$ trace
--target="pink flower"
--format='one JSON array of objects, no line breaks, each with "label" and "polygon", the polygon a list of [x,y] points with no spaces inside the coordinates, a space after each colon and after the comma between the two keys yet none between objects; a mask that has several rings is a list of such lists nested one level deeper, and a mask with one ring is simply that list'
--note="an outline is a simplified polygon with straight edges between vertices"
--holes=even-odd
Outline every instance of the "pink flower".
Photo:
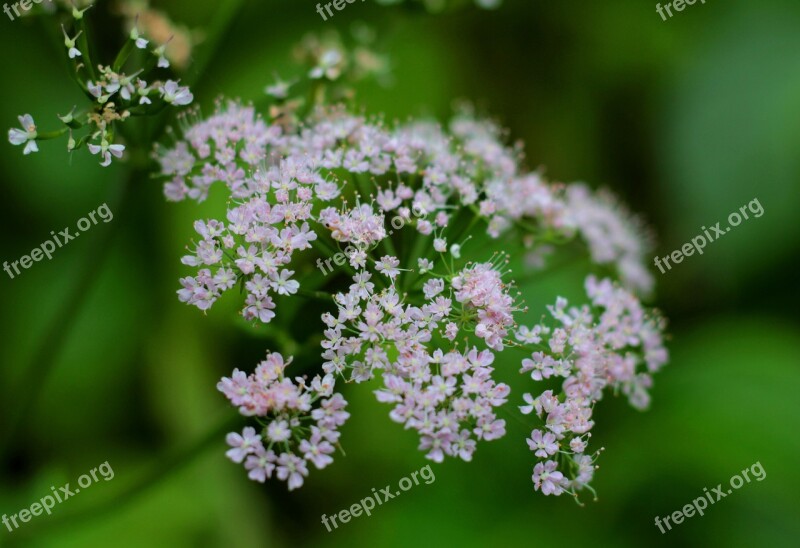
[{"label": "pink flower", "polygon": [[553,495],[558,496],[564,491],[564,475],[560,472],[556,471],[557,465],[555,461],[549,460],[544,463],[537,463],[534,467],[532,479],[536,490],[540,490],[545,495]]},{"label": "pink flower", "polygon": [[317,469],[322,469],[333,462],[333,458],[328,456],[334,452],[334,448],[327,440],[323,439],[317,428],[309,440],[302,440],[298,448],[303,454],[304,459],[313,463]]},{"label": "pink flower", "polygon": [[[290,490],[300,487],[308,473],[305,460],[311,461],[319,470],[332,462],[333,444],[338,442],[339,434],[338,429],[350,416],[344,409],[347,403],[340,394],[333,394],[334,376],[315,377],[309,386],[302,377],[292,381],[283,374],[292,359],[286,360],[278,353],[269,353],[252,374],[248,376],[235,369],[231,379],[223,378],[217,386],[245,416],[258,416],[266,427],[258,435],[253,427],[246,427],[241,434],[229,433],[226,439],[231,448],[226,454],[233,461],[244,465],[250,479],[264,483],[275,470],[278,479],[287,481]],[[266,451],[262,442],[265,437],[272,444],[288,448],[278,459],[272,451]],[[304,422],[311,429],[311,438],[301,437]],[[318,407],[314,407],[318,396],[330,396],[319,401]]]},{"label": "pink flower", "polygon": [[396,257],[388,256],[384,256],[381,260],[376,262],[376,270],[382,273],[393,280],[400,272],[398,268],[400,262]]},{"label": "pink flower", "polygon": [[226,454],[230,460],[236,463],[241,463],[247,455],[256,452],[259,447],[263,448],[261,441],[261,436],[256,434],[254,428],[250,427],[245,427],[241,435],[237,433],[229,433],[225,441],[232,447]]},{"label": "pink flower", "polygon": [[532,431],[531,438],[526,440],[531,451],[535,451],[535,456],[542,458],[546,458],[550,455],[555,454],[558,450],[558,446],[555,435],[549,432],[543,435],[541,430],[536,429]]},{"label": "pink flower", "polygon": [[255,447],[254,454],[248,456],[245,462],[245,469],[249,471],[248,477],[252,480],[264,483],[266,479],[270,478],[275,467],[276,458],[274,452],[270,450],[268,451],[264,449],[263,444]]},{"label": "pink flower", "polygon": [[304,481],[304,477],[308,475],[308,471],[304,460],[291,453],[282,453],[277,460],[277,465],[276,474],[279,480],[288,480],[288,488],[290,491],[302,486]]},{"label": "pink flower", "polygon": [[189,105],[193,100],[193,95],[188,87],[181,87],[176,81],[168,80],[159,90],[165,102],[179,106]]}]

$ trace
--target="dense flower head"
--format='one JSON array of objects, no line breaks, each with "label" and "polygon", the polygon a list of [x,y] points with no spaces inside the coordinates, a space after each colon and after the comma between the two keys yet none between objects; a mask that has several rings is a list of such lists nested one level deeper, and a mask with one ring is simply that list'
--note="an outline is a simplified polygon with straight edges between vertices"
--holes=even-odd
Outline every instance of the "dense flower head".
[{"label": "dense flower head", "polygon": [[599,264],[615,264],[622,282],[633,289],[646,294],[652,290],[654,283],[653,277],[644,266],[644,255],[652,249],[651,235],[642,226],[641,221],[632,215],[611,193],[604,191],[594,194],[585,184],[572,184],[566,190],[567,211],[569,218],[568,223],[576,228],[587,243],[593,261]]},{"label": "dense flower head", "polygon": [[664,321],[656,314],[646,312],[637,298],[608,279],[599,280],[590,275],[584,284],[592,305],[568,308],[567,300],[560,298],[548,309],[556,325],[541,324],[519,330],[516,337],[522,344],[535,349],[530,356],[522,361],[521,373],[529,374],[535,382],[558,381],[535,398],[530,394],[524,394],[525,405],[520,408],[524,414],[534,413],[544,421],[544,426],[533,430],[527,444],[540,461],[535,465],[533,479],[535,488],[546,494],[574,493],[590,486],[596,455],[585,454],[593,423],[593,409],[607,388],[625,394],[634,408],[643,409],[649,405],[648,390],[652,384],[652,375],[666,363],[668,355],[663,343]]},{"label": "dense flower head", "polygon": [[315,376],[308,385],[306,379],[299,376],[293,380],[284,376],[285,369],[289,364],[280,353],[269,353],[252,374],[248,375],[236,369],[230,378],[222,378],[217,387],[243,415],[256,418],[260,426],[259,433],[252,427],[245,427],[241,434],[229,433],[226,442],[232,447],[226,454],[233,462],[243,463],[251,480],[263,482],[273,476],[286,481],[290,490],[301,487],[308,472],[308,462],[318,469],[324,468],[333,461],[332,454],[340,436],[339,429],[350,416],[344,409],[348,402],[339,394],[333,392],[335,381],[332,375]]},{"label": "dense flower head", "polygon": [[195,222],[195,230],[201,238],[182,260],[183,264],[199,268],[197,275],[181,279],[182,289],[178,291],[180,300],[204,310],[209,309],[222,293],[242,283],[248,292],[242,312],[246,319],[268,323],[274,316],[272,294],[292,295],[298,291],[300,283],[290,278],[294,272],[286,267],[291,261],[293,254],[310,248],[317,235],[310,227],[312,197],[320,198],[315,189],[316,178],[303,176],[284,164],[256,175],[259,187],[272,194],[273,204],[259,195],[244,201],[229,210],[225,221],[210,220]]},{"label": "dense flower head", "polygon": [[[523,413],[535,412],[546,423],[532,431],[527,443],[538,459],[532,478],[535,488],[546,494],[576,493],[591,482],[596,454],[587,454],[594,407],[607,386],[626,395],[635,407],[646,407],[651,376],[667,360],[662,341],[662,321],[646,312],[632,291],[648,291],[653,283],[641,257],[649,242],[631,215],[605,192],[594,193],[584,185],[564,185],[525,170],[520,149],[504,145],[502,132],[495,124],[460,113],[447,128],[432,122],[412,121],[392,126],[334,107],[316,109],[302,124],[263,120],[253,107],[228,101],[206,120],[185,121],[184,136],[171,147],[157,150],[168,200],[206,200],[213,186],[222,182],[230,198],[226,217],[196,222],[199,238],[182,262],[198,272],[181,280],[180,299],[205,311],[230,288],[243,288],[243,318],[263,324],[281,320],[276,295],[320,298],[328,304],[318,328],[322,333],[320,360],[324,377],[356,384],[371,382],[378,401],[391,405],[390,420],[418,433],[424,455],[438,463],[451,456],[470,461],[479,443],[505,436],[505,421],[496,414],[509,398],[510,388],[494,378],[498,354],[510,347],[531,347],[522,368],[535,382],[561,381],[561,389],[545,389],[537,398],[525,393]],[[559,325],[520,326],[525,309],[519,303],[506,252],[487,256],[472,237],[516,241],[543,265],[555,246],[580,238],[595,264],[615,266],[622,285],[589,277],[586,287],[593,306],[567,309],[563,298],[550,311]],[[282,462],[293,487],[302,479],[306,454],[275,454],[267,449],[257,455],[248,453],[252,478],[263,481]],[[269,423],[259,435],[274,442],[296,432],[285,416]],[[230,388],[225,392],[244,414],[262,414],[267,407]],[[237,444],[260,451],[251,431],[234,439]],[[316,265],[327,279],[306,275],[316,256]],[[235,372],[241,383],[251,386],[244,373]],[[270,414],[278,401],[268,395]]]},{"label": "dense flower head", "polygon": [[[510,390],[508,386],[492,379],[494,355],[490,350],[472,346],[460,351],[451,344],[460,334],[472,332],[485,340],[486,346],[499,345],[501,337],[498,331],[493,331],[491,337],[478,333],[478,326],[485,324],[490,313],[509,318],[514,309],[513,302],[504,292],[499,276],[484,274],[492,270],[490,263],[473,266],[445,277],[431,276],[423,286],[421,305],[408,304],[397,291],[392,277],[387,275],[388,285],[379,290],[371,280],[371,274],[363,270],[356,274],[348,292],[335,295],[337,314],[326,314],[323,318],[327,327],[323,344],[323,371],[360,383],[380,376],[384,386],[374,392],[379,401],[394,405],[390,419],[420,433],[420,447],[430,459],[440,463],[446,456],[456,456],[470,461],[477,441],[497,439],[505,434],[505,421],[496,417],[495,408],[505,403]],[[485,273],[467,289],[463,280],[476,272]],[[462,287],[460,296],[455,286]]]},{"label": "dense flower head", "polygon": [[[542,386],[522,396],[521,413],[541,419],[525,442],[535,457],[532,487],[548,496],[590,489],[599,451],[588,453],[595,407],[607,390],[624,395],[637,410],[648,407],[653,376],[667,361],[661,316],[645,309],[637,295],[650,293],[654,284],[643,259],[652,241],[640,222],[608,191],[552,181],[526,168],[521,145],[509,146],[499,125],[462,110],[446,126],[426,119],[387,123],[325,102],[353,99],[345,82],[387,74],[388,62],[367,48],[363,30],[353,35],[361,44],[351,55],[336,38],[307,38],[295,54],[307,64],[308,101],[291,96],[295,81],[278,80],[264,90],[273,100],[265,120],[253,106],[234,101],[219,102],[215,113],[203,120],[194,110],[180,119],[182,133],[153,152],[168,201],[205,201],[215,191],[227,198],[225,212],[197,220],[182,264],[192,271],[180,279],[177,299],[204,312],[238,292],[243,320],[262,326],[281,349],[298,357],[298,377],[285,376],[291,359],[272,351],[249,373],[236,369],[216,386],[251,424],[227,436],[229,459],[244,466],[253,481],[277,478],[291,490],[302,487],[310,467],[327,468],[348,416],[345,397],[333,391],[337,380],[354,385],[371,382],[377,401],[390,405],[389,420],[417,433],[424,457],[439,463],[448,457],[471,461],[479,442],[496,440],[506,435],[506,422],[497,415],[510,398],[510,386],[499,381],[500,355],[510,347],[529,351],[520,370]],[[39,151],[39,141],[68,135],[68,152],[85,147],[105,167],[125,156],[126,144],[141,145],[127,121],[193,103],[194,95],[172,72],[158,77],[151,72],[187,64],[196,37],[157,11],[127,0],[120,5],[128,37],[109,65],[92,58],[84,16],[92,0],[58,1],[47,9],[68,9],[61,32],[70,72],[89,105],[59,117],[62,129],[42,132],[29,113],[18,118],[21,127],[8,130],[8,140],[28,155]],[[521,326],[527,312],[510,266],[512,254],[525,253],[524,267],[545,268],[560,246],[576,243],[591,259],[590,271],[610,272],[617,279],[588,277],[584,286],[591,304],[573,308],[561,297],[548,309],[553,321]],[[300,299],[323,300],[325,308],[309,319]],[[411,0],[439,10],[449,3],[438,0]],[[480,7],[492,8],[502,0],[475,0]],[[301,374],[317,366],[319,374]]]},{"label": "dense flower head", "polygon": [[[164,191],[169,200],[206,199],[211,185],[218,181],[227,185],[232,196],[241,199],[260,193],[267,200],[270,189],[262,184],[264,165],[286,164],[316,186],[317,196],[327,201],[340,197],[341,187],[335,181],[344,169],[362,194],[360,203],[315,210],[316,221],[335,230],[334,239],[344,242],[360,237],[367,246],[380,240],[384,234],[381,213],[393,212],[408,219],[418,231],[427,234],[447,222],[455,208],[469,208],[485,221],[487,234],[497,238],[514,229],[523,230],[537,246],[578,236],[585,241],[596,264],[616,266],[622,282],[632,289],[647,293],[654,283],[644,264],[644,254],[650,247],[649,237],[637,221],[606,191],[595,193],[583,184],[568,185],[549,183],[540,174],[524,172],[520,150],[503,145],[501,132],[494,124],[462,114],[453,119],[449,133],[435,123],[414,121],[391,128],[338,108],[319,109],[304,125],[289,129],[278,123],[269,124],[260,118],[254,108],[229,101],[210,117],[187,126],[184,139],[157,154],[163,176],[169,178]],[[376,181],[392,173],[397,174],[381,184]],[[403,179],[415,179],[416,189]],[[350,234],[354,227],[366,232]],[[367,202],[371,195],[378,207]]]}]

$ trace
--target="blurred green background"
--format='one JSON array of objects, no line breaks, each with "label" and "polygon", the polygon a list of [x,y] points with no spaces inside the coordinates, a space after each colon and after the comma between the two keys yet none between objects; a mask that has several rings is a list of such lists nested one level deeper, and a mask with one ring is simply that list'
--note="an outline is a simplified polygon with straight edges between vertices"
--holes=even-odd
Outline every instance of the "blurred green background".
[{"label": "blurred green background", "polygon": [[[11,534],[0,528],[0,546],[410,546],[589,545],[796,546],[800,537],[800,439],[800,334],[797,271],[800,170],[800,7],[795,0],[699,2],[664,23],[655,11],[655,2],[618,0],[600,2],[509,0],[497,11],[483,11],[469,4],[434,16],[419,9],[357,2],[323,23],[311,0],[249,1],[233,17],[215,52],[197,50],[210,60],[202,75],[189,71],[197,101],[207,114],[220,94],[256,101],[275,71],[288,78],[294,71],[289,50],[307,33],[336,29],[345,34],[356,20],[372,25],[393,66],[394,85],[363,84],[356,97],[367,113],[386,113],[388,120],[424,115],[446,120],[456,99],[468,99],[523,140],[530,167],[543,166],[549,178],[611,187],[649,220],[658,233],[661,257],[756,197],[766,212],[658,278],[657,304],[670,319],[672,361],[656,378],[651,411],[639,414],[612,396],[597,406],[594,444],[605,446],[595,484],[600,499],[580,507],[567,497],[546,498],[533,491],[526,429],[512,420],[506,439],[481,445],[473,462],[433,465],[436,479],[329,533],[319,521],[427,464],[413,434],[392,423],[368,387],[346,387],[352,417],[342,431],[347,454],[324,471],[313,471],[302,489],[289,495],[283,483],[256,484],[225,458],[223,436],[202,439],[232,414],[214,384],[235,367],[251,369],[270,344],[269,333],[255,334],[232,319],[233,307],[216,309],[206,317],[176,300],[177,279],[187,271],[178,261],[197,217],[221,214],[223,192],[202,205],[165,203],[159,182],[140,176],[108,225],[102,224],[13,280],[1,275],[0,416],[3,431],[24,390],[21,371],[64,343],[42,388],[2,464],[0,513],[12,514],[107,460],[116,474]],[[0,147],[2,260],[15,260],[115,195],[126,168],[120,165],[104,170],[85,152],[70,160],[60,143],[42,143],[41,153],[27,157],[6,142]],[[65,71],[63,49],[55,50],[35,21],[0,19],[0,66],[4,75],[0,116],[3,127],[16,126],[16,116],[29,111],[44,129],[79,100]],[[653,523],[758,461],[768,474],[662,535]],[[171,0],[153,4],[194,29],[214,27],[232,3]],[[571,292],[581,272],[560,271],[523,287],[534,318],[559,294]],[[85,302],[56,317],[81,277],[81,265],[106,237],[113,238],[110,256],[93,261]],[[515,356],[503,355],[497,375],[512,385],[512,404],[524,392]],[[189,462],[183,458],[200,439],[205,449]],[[151,475],[165,464],[175,464],[165,475]],[[150,478],[146,490],[129,491]]]}]

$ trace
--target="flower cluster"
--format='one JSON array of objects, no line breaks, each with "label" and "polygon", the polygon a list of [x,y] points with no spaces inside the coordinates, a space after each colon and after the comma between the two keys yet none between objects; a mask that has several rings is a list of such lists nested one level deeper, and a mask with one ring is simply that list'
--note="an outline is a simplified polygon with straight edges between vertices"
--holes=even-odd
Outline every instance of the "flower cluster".
[{"label": "flower cluster", "polygon": [[[538,399],[526,394],[526,412],[536,411],[548,424],[532,433],[529,443],[540,459],[534,474],[534,486],[547,494],[578,491],[591,481],[594,457],[585,453],[592,421],[592,407],[607,385],[624,392],[636,406],[643,403],[650,376],[635,371],[639,350],[655,370],[667,358],[661,342],[662,323],[647,316],[632,290],[648,290],[651,281],[641,258],[648,242],[630,216],[604,193],[593,193],[584,186],[553,183],[523,169],[520,149],[504,146],[499,127],[462,113],[446,129],[431,122],[412,122],[391,127],[336,107],[316,109],[302,124],[260,118],[253,108],[230,101],[209,118],[189,124],[181,141],[158,152],[168,200],[205,200],[214,184],[223,183],[232,197],[225,220],[206,220],[195,224],[201,238],[183,263],[200,269],[197,275],[182,279],[181,300],[207,310],[224,291],[240,284],[246,291],[243,316],[263,322],[274,321],[274,294],[321,298],[331,308],[322,314],[322,372],[357,384],[376,381],[377,400],[391,405],[390,419],[420,434],[420,450],[437,463],[449,456],[470,460],[479,441],[503,437],[506,423],[495,414],[508,398],[510,387],[493,379],[497,353],[522,344],[536,347],[522,368],[538,381],[563,377],[563,393],[544,392]],[[590,308],[566,311],[561,300],[553,310],[562,327],[517,327],[521,311],[500,264],[508,260],[504,253],[485,263],[464,256],[474,227],[490,237],[519,242],[535,253],[581,237],[597,265],[615,265],[625,288],[592,281],[589,287],[594,307],[606,309],[597,317]],[[306,275],[311,264],[295,251],[312,247],[332,256],[347,245],[347,261],[336,259],[342,274],[320,280]]]},{"label": "flower cluster", "polygon": [[282,129],[278,126],[268,126],[257,117],[253,108],[241,106],[231,102],[208,119],[191,125],[185,133],[185,139],[169,150],[159,150],[156,156],[160,163],[162,174],[171,177],[164,190],[166,197],[172,201],[180,201],[186,198],[202,201],[207,198],[210,186],[215,182],[220,181],[226,184],[234,198],[245,198],[254,194],[259,184],[257,169],[267,157],[267,149],[281,141]]},{"label": "flower cluster", "polygon": [[475,310],[477,314],[477,324],[475,328],[475,335],[485,340],[488,347],[498,351],[503,351],[503,340],[507,334],[507,328],[513,324],[513,299],[506,291],[499,272],[490,263],[482,263],[463,269],[452,281],[452,286],[455,291],[454,296],[457,301],[465,305],[465,309]]},{"label": "flower cluster", "polygon": [[364,204],[341,214],[333,208],[327,208],[320,212],[319,219],[330,231],[333,239],[339,242],[352,243],[361,248],[369,247],[383,240],[387,235],[384,225],[384,216],[374,211],[370,205]]},{"label": "flower cluster", "polygon": [[259,187],[273,189],[274,201],[272,205],[260,196],[254,197],[228,211],[227,222],[213,220],[195,222],[195,229],[201,238],[190,254],[183,257],[182,262],[188,266],[200,267],[196,276],[181,278],[182,289],[178,291],[180,300],[204,310],[209,309],[222,293],[240,282],[248,292],[242,312],[245,319],[268,323],[276,315],[271,311],[276,307],[270,294],[291,295],[298,292],[299,283],[291,278],[293,271],[282,267],[290,263],[294,253],[310,248],[317,235],[309,226],[312,197],[320,198],[313,185],[318,179],[309,172],[303,173],[287,168],[283,165],[257,175]]},{"label": "flower cluster", "polygon": [[584,184],[572,184],[566,190],[566,210],[569,216],[569,223],[576,228],[587,243],[593,261],[599,264],[612,264],[616,266],[621,281],[629,287],[646,294],[652,290],[654,283],[653,276],[645,269],[644,257],[652,248],[651,236],[647,230],[643,229],[641,221],[630,214],[626,208],[607,190],[595,194]]},{"label": "flower cluster", "polygon": [[[9,142],[14,145],[25,145],[23,152],[27,155],[38,150],[37,141],[52,139],[68,134],[67,149],[71,152],[86,145],[90,153],[99,157],[101,166],[108,167],[114,158],[122,158],[126,146],[115,141],[116,133],[124,133],[123,124],[133,117],[156,115],[167,106],[182,106],[190,104],[194,99],[189,89],[172,80],[148,82],[145,78],[155,66],[164,69],[171,65],[165,56],[165,45],[150,49],[150,43],[134,24],[124,45],[111,65],[95,64],[90,57],[84,15],[91,5],[83,9],[72,8],[73,31],[69,32],[62,26],[65,46],[75,82],[87,97],[89,105],[84,111],[76,112],[76,106],[67,114],[59,117],[63,125],[62,129],[44,133],[38,131],[31,115],[27,114],[19,118],[23,129],[11,129],[8,134]],[[122,72],[130,55],[137,50],[145,52],[146,58],[139,69],[132,72]],[[72,130],[87,130],[83,136],[76,139]]]},{"label": "flower cluster", "polygon": [[309,385],[301,376],[293,380],[283,375],[291,360],[284,361],[283,356],[277,353],[269,353],[250,376],[236,369],[230,378],[223,378],[216,386],[244,416],[255,417],[260,426],[258,433],[254,427],[245,427],[241,434],[229,433],[226,442],[232,447],[226,454],[234,463],[243,463],[251,480],[263,482],[274,475],[280,480],[287,481],[289,490],[301,487],[308,472],[308,462],[312,463],[317,469],[323,469],[333,461],[332,454],[340,436],[339,429],[350,416],[344,409],[348,403],[341,395],[333,392],[335,382],[332,375],[314,377]]},{"label": "flower cluster", "polygon": [[[645,266],[644,256],[649,247],[649,239],[635,220],[604,191],[595,194],[583,185],[550,184],[538,174],[526,173],[520,165],[520,151],[503,146],[500,130],[494,125],[461,114],[452,121],[450,135],[434,123],[414,122],[390,130],[379,122],[374,123],[336,108],[317,111],[305,127],[287,128],[278,123],[267,124],[249,107],[230,102],[209,119],[192,125],[186,132],[186,139],[158,154],[164,176],[170,179],[164,189],[169,200],[205,199],[213,182],[224,182],[235,199],[250,196],[257,190],[255,170],[266,159],[279,158],[318,173],[321,179],[330,180],[340,170],[347,170],[357,188],[370,187],[364,193],[373,193],[383,213],[392,211],[409,220],[411,211],[423,213],[411,224],[424,235],[446,225],[454,208],[468,208],[485,221],[488,235],[497,238],[514,230],[532,239],[537,246],[564,241],[577,234],[586,242],[596,263],[615,265],[625,286],[645,292],[652,287],[652,278]],[[352,223],[341,221],[370,220],[369,242],[383,238],[376,213],[363,217],[372,206],[361,203],[351,209],[328,209],[318,216],[319,223],[334,222],[346,228]],[[337,185],[329,181],[325,185],[327,200],[339,196]],[[365,176],[381,177],[394,173],[385,184],[365,183]],[[419,177],[416,189],[401,179]],[[347,232],[340,232],[341,241],[347,241]]]},{"label": "flower cluster", "polygon": [[[450,344],[461,332],[466,335],[492,315],[511,317],[514,301],[504,293],[499,274],[486,274],[493,269],[490,263],[469,266],[453,276],[431,276],[423,285],[422,305],[418,306],[403,302],[394,285],[395,274],[383,268],[382,275],[389,279],[389,285],[378,291],[369,272],[361,271],[355,275],[348,292],[335,295],[338,315],[324,314],[323,320],[328,328],[323,343],[323,368],[326,373],[346,376],[358,383],[365,382],[380,373],[384,386],[374,392],[380,402],[394,404],[390,419],[420,433],[420,447],[430,459],[440,463],[446,454],[470,461],[478,440],[493,440],[505,435],[505,421],[497,418],[494,409],[506,402],[510,387],[492,380],[494,354],[488,349],[480,350],[475,346],[459,351]],[[384,257],[381,262],[393,264],[392,257]]]},{"label": "flower cluster", "polygon": [[[503,438],[506,424],[496,413],[507,402],[511,389],[494,378],[497,356],[510,346],[531,348],[521,367],[534,381],[553,384],[535,396],[524,394],[523,414],[535,413],[545,423],[532,431],[527,444],[539,460],[533,470],[534,488],[550,496],[590,489],[596,455],[587,453],[594,407],[607,388],[626,395],[635,408],[647,407],[652,374],[668,360],[662,337],[664,321],[646,311],[633,292],[648,293],[654,284],[643,260],[651,241],[639,222],[610,193],[551,181],[525,167],[521,146],[509,147],[499,126],[463,111],[446,126],[428,120],[389,124],[327,103],[349,101],[353,96],[346,83],[368,75],[386,76],[388,64],[366,46],[375,38],[362,28],[355,33],[360,44],[352,56],[337,39],[308,38],[296,52],[307,65],[308,103],[289,94],[295,82],[278,81],[264,90],[274,99],[265,120],[253,107],[235,102],[220,103],[215,114],[204,120],[192,114],[182,119],[183,132],[171,146],[155,149],[167,200],[205,200],[216,184],[229,195],[226,213],[194,222],[197,235],[181,261],[194,272],[180,280],[179,300],[204,311],[237,285],[243,295],[242,317],[266,325],[281,340],[302,333],[304,363],[308,345],[320,343],[321,376],[286,378],[284,356],[272,352],[249,375],[237,369],[217,386],[239,411],[259,424],[228,435],[228,458],[245,466],[251,479],[262,482],[274,476],[294,489],[304,484],[309,462],[320,470],[331,463],[340,428],[349,416],[343,396],[333,391],[336,378],[356,384],[373,381],[376,399],[391,406],[390,419],[419,434],[419,450],[436,463],[450,456],[470,461],[479,441]],[[186,29],[170,53],[166,48],[175,27],[162,13],[147,8],[128,0],[120,2],[129,35],[111,64],[91,60],[84,14],[92,2],[79,0],[71,7],[71,25],[62,31],[73,78],[90,103],[86,110],[61,116],[62,130],[42,133],[30,115],[19,116],[21,128],[9,130],[8,139],[28,154],[38,151],[38,142],[68,134],[68,151],[86,147],[105,167],[137,141],[128,121],[192,103],[194,95],[175,78],[154,79],[150,72],[188,61],[193,39]],[[500,238],[507,250],[526,249],[530,263],[543,267],[545,255],[576,239],[585,246],[594,266],[610,267],[622,285],[589,276],[585,285],[592,304],[572,309],[560,297],[550,311],[557,325],[519,326],[521,309],[510,276],[508,251],[491,255],[481,250]],[[312,320],[288,322],[275,312],[277,298],[316,298],[326,303],[314,337]],[[314,247],[342,268],[335,276],[317,276],[305,251]],[[448,2],[422,0],[430,10],[444,8]],[[480,7],[495,7],[501,0],[475,0]],[[76,141],[73,130],[86,130]]]},{"label": "flower cluster", "polygon": [[527,443],[539,461],[534,467],[533,480],[535,488],[547,495],[568,492],[573,494],[588,486],[593,476],[595,455],[585,453],[593,424],[593,406],[601,399],[606,388],[625,394],[634,408],[643,409],[649,405],[648,389],[652,384],[652,375],[666,363],[668,356],[661,337],[665,322],[657,315],[648,314],[634,295],[607,279],[599,280],[590,275],[584,284],[592,306],[567,308],[568,302],[560,297],[549,309],[558,327],[540,324],[531,328],[521,327],[515,336],[519,342],[537,349],[522,364],[521,373],[529,373],[534,381],[558,380],[560,387],[545,390],[535,398],[530,394],[523,395],[526,405],[519,407],[524,414],[534,413],[544,421],[544,426],[533,430]]},{"label": "flower cluster", "polygon": [[190,62],[194,47],[202,38],[202,32],[192,31],[183,25],[173,22],[167,14],[149,5],[148,0],[121,0],[115,8],[126,18],[125,25],[129,32],[139,29],[157,43],[165,44],[164,55],[172,66],[179,70],[185,70]]}]

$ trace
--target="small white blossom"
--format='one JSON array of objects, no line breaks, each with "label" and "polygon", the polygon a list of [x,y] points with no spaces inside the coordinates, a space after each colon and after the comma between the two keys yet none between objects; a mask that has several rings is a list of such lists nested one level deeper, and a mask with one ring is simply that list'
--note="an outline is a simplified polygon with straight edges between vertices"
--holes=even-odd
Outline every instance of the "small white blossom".
[{"label": "small white blossom", "polygon": [[78,33],[74,38],[70,39],[63,25],[62,26],[62,31],[64,35],[65,39],[64,44],[68,49],[68,55],[71,60],[82,55],[80,51],[76,47],[76,41],[80,35],[81,35],[82,31],[78,32]]},{"label": "small white blossom", "polygon": [[110,165],[112,160],[111,155],[117,158],[121,158],[125,149],[125,145],[115,144],[109,144],[107,140],[103,139],[100,145],[89,144],[88,147],[92,154],[100,154],[103,160],[100,165],[105,168]]},{"label": "small white blossom", "polygon": [[319,79],[325,77],[331,80],[337,79],[341,73],[341,65],[343,58],[341,53],[335,49],[329,49],[323,53],[317,66],[310,71],[309,76],[314,79]]},{"label": "small white blossom", "polygon": [[[135,42],[135,46],[139,49],[145,49],[149,42],[147,39],[143,38],[139,32],[138,28],[135,24],[130,33],[130,39]],[[138,15],[136,19],[138,25]]]},{"label": "small white blossom", "polygon": [[35,123],[31,115],[26,114],[18,118],[23,129],[22,130],[14,128],[10,129],[8,134],[9,142],[16,146],[26,144],[23,153],[27,155],[33,152],[38,152],[38,147],[36,142],[37,132]]},{"label": "small white blossom", "polygon": [[170,64],[168,60],[166,59],[165,54],[166,48],[166,44],[165,44],[155,49],[153,53],[158,57],[158,61],[157,66],[160,68],[169,68]]},{"label": "small white blossom", "polygon": [[190,104],[193,100],[193,96],[188,87],[180,87],[176,81],[168,80],[159,90],[162,94],[164,100],[168,103],[181,106]]}]

